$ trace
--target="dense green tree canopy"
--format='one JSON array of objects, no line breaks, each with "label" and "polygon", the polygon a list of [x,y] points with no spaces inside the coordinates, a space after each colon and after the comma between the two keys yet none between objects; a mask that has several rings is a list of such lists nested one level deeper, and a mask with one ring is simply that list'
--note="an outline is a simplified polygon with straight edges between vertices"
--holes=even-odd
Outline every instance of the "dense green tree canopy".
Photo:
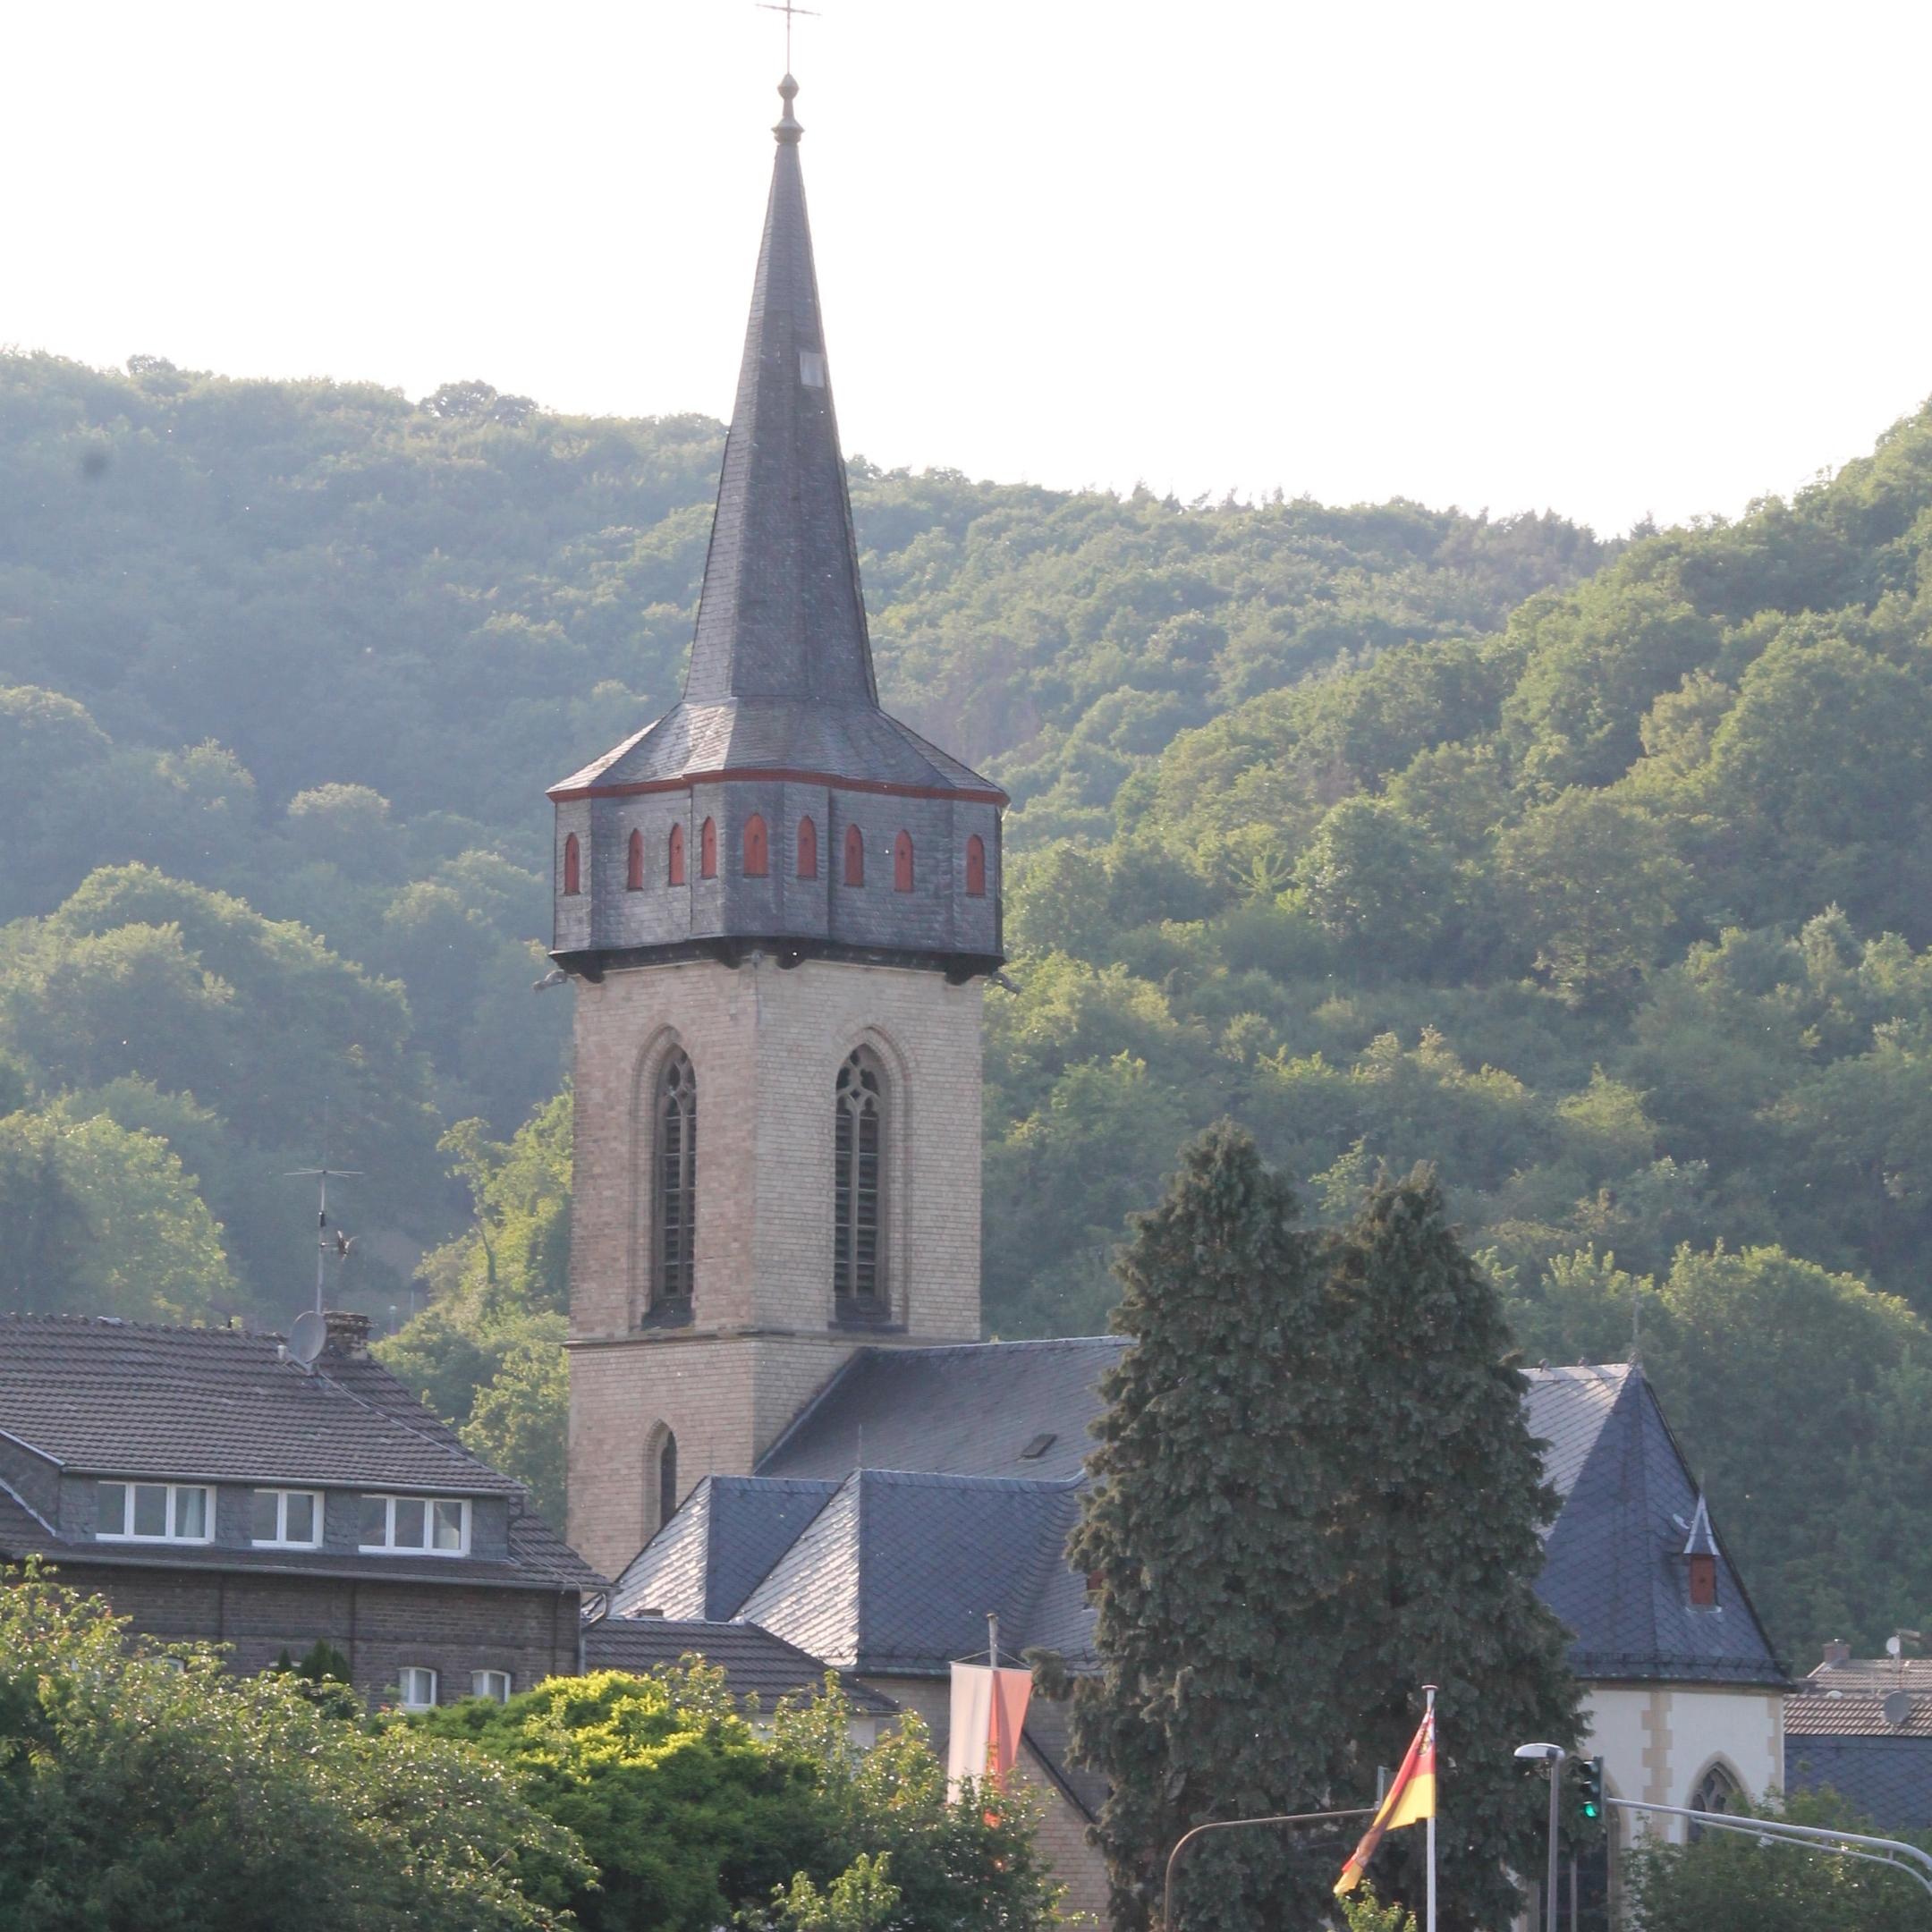
[{"label": "dense green tree canopy", "polygon": [[0,1923],[5,1932],[530,1932],[568,1923],[543,1898],[589,1877],[575,1840],[523,1799],[498,1764],[410,1726],[371,1725],[332,1713],[293,1673],[235,1677],[208,1646],[133,1644],[101,1600],[7,1571],[0,1592]]},{"label": "dense green tree canopy", "polygon": [[781,1705],[760,1734],[726,1689],[723,1673],[691,1659],[686,1668],[643,1677],[608,1673],[551,1681],[500,1706],[471,1701],[419,1720],[432,1733],[470,1741],[512,1768],[530,1802],[577,1835],[598,1869],[596,1887],[576,1886],[570,1901],[588,1932],[708,1932],[735,1921],[756,1932],[1046,1932],[1054,1894],[1033,1849],[1033,1810],[1017,1795],[992,1823],[970,1796],[949,1802],[945,1772],[915,1716],[866,1749],[852,1741],[850,1708],[833,1682],[810,1703]]}]

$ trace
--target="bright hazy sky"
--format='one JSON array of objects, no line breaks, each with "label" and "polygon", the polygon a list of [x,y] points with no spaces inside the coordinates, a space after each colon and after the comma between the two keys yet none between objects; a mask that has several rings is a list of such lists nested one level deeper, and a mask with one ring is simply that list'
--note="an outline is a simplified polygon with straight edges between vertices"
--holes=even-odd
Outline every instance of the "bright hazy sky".
[{"label": "bright hazy sky", "polygon": [[[1729,514],[1858,453],[1932,390],[1932,160],[1924,122],[1932,10],[1920,4],[1323,4],[1303,0],[826,0],[795,31],[805,163],[844,444],[883,465],[945,465],[993,479],[1292,494],[1564,512],[1616,531],[1641,515]],[[743,0],[132,5],[20,3],[8,10],[0,105],[0,341],[108,365],[137,351],[229,373],[368,378],[416,394],[471,375],[566,411],[642,414],[729,410],[770,157],[784,24]]]}]

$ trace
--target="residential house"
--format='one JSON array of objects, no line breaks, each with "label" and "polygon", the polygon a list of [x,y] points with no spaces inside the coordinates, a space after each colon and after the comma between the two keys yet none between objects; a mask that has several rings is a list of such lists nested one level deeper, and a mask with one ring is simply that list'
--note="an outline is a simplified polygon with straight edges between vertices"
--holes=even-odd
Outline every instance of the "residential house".
[{"label": "residential house", "polygon": [[484,1463],[367,1352],[365,1318],[331,1315],[326,1349],[309,1368],[290,1359],[279,1337],[225,1328],[172,1328],[99,1318],[0,1316],[0,1560],[47,1559],[63,1582],[101,1595],[142,1634],[229,1645],[236,1669],[258,1672],[325,1640],[346,1657],[354,1684],[369,1698],[421,1708],[479,1694],[502,1698],[549,1674],[579,1669],[582,1598],[604,1583],[531,1509],[521,1486]]}]

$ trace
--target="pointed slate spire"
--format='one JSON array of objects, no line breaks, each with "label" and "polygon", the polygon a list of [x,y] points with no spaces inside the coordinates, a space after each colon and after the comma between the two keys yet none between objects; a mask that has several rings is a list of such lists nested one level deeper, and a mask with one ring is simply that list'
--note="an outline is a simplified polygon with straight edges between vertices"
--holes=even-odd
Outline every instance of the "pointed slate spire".
[{"label": "pointed slate spire", "polygon": [[802,129],[792,112],[798,84],[788,73],[779,87],[784,110],[774,131],[777,147],[738,390],[725,452],[685,692],[689,703],[774,698],[877,705],[844,469],[836,428],[799,155]]}]

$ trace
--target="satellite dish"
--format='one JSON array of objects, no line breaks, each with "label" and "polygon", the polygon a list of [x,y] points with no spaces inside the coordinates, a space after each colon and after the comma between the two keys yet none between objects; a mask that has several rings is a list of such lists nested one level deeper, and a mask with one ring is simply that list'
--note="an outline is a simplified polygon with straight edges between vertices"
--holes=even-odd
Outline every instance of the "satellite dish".
[{"label": "satellite dish", "polygon": [[1902,1654],[1902,1638],[1895,1634],[1886,1640],[1885,1649],[1888,1656],[1897,1659]]},{"label": "satellite dish", "polygon": [[1909,1692],[1900,1690],[1887,1694],[1883,1702],[1882,1709],[1886,1722],[1895,1729],[1903,1727],[1911,1716],[1912,1701]]},{"label": "satellite dish", "polygon": [[326,1329],[323,1317],[310,1309],[301,1314],[292,1325],[288,1343],[288,1351],[292,1359],[305,1368],[313,1364],[322,1352],[326,1340]]}]

